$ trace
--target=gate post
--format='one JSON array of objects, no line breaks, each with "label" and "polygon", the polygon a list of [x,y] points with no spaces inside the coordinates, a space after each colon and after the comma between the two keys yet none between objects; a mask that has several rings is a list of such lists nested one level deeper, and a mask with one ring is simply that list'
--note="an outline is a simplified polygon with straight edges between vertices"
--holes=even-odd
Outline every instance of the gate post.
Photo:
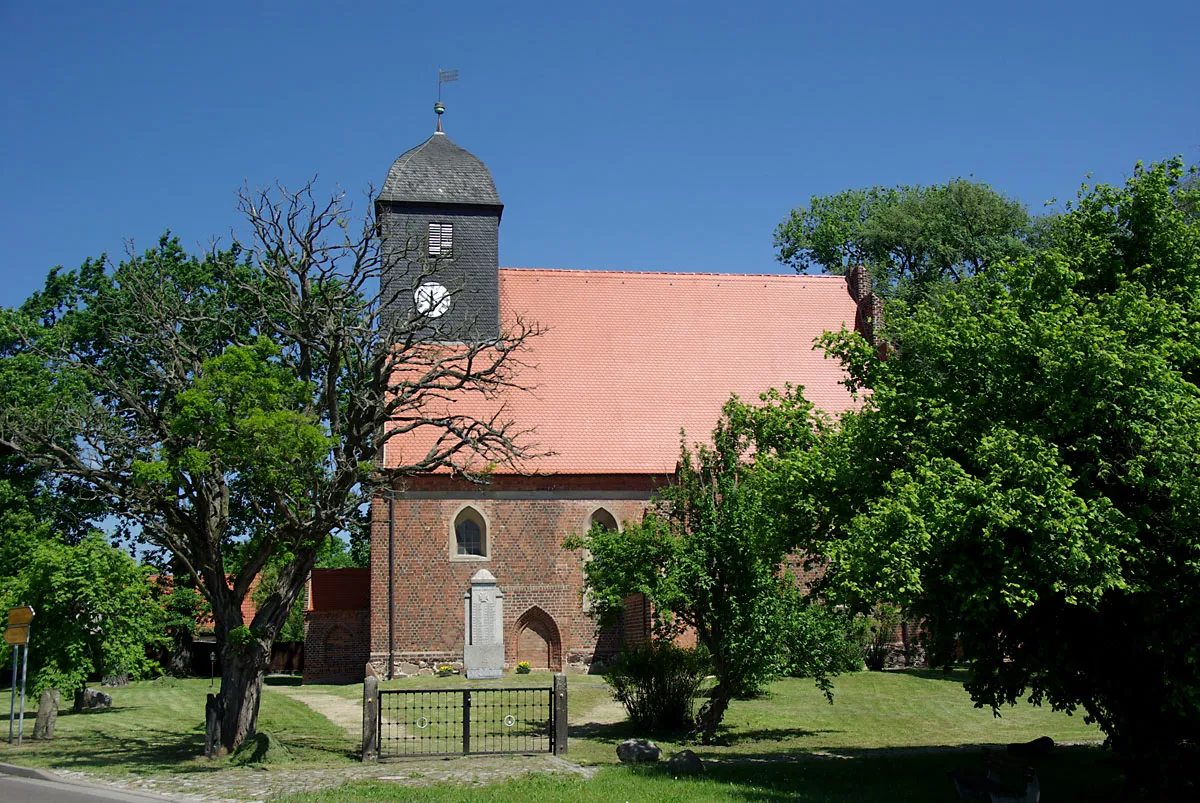
[{"label": "gate post", "polygon": [[568,749],[568,703],[567,678],[564,673],[559,672],[554,675],[553,686],[553,720],[555,732],[554,737],[554,755],[560,755],[566,754]]},{"label": "gate post", "polygon": [[369,675],[364,679],[363,692],[362,760],[365,762],[377,760],[379,752],[379,725],[380,721],[379,680],[373,675]]},{"label": "gate post", "polygon": [[462,713],[462,751],[464,755],[470,753],[470,738],[471,704],[472,702],[470,689],[463,692]]},{"label": "gate post", "polygon": [[222,753],[222,736],[221,732],[223,716],[223,701],[217,696],[209,692],[206,701],[206,732],[205,755],[209,758],[218,758]]}]

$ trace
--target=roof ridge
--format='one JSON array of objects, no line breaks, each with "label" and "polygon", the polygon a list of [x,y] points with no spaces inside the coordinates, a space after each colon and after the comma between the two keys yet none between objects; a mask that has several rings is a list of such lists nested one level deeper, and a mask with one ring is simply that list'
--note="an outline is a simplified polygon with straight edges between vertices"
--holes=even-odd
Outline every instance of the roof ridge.
[{"label": "roof ridge", "polygon": [[395,161],[395,165],[402,167],[407,165],[408,161],[432,141],[434,135],[432,135],[421,143],[405,152],[400,155]]},{"label": "roof ridge", "polygon": [[516,267],[500,267],[501,271],[537,273],[561,273],[623,276],[709,277],[761,279],[766,278],[813,280],[838,280],[845,281],[845,276],[838,274],[759,273],[706,272],[702,271],[660,271],[604,269],[565,268]]}]

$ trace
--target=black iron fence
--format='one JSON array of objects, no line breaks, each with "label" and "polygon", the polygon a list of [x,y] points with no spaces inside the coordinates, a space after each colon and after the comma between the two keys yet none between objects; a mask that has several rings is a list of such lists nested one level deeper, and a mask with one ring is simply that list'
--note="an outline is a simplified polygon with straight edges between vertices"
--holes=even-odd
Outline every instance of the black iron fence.
[{"label": "black iron fence", "polygon": [[364,687],[364,759],[422,755],[521,753],[545,753],[560,754],[566,752],[566,677],[558,674],[552,687],[483,687],[440,689],[378,689],[374,678],[369,678]]}]

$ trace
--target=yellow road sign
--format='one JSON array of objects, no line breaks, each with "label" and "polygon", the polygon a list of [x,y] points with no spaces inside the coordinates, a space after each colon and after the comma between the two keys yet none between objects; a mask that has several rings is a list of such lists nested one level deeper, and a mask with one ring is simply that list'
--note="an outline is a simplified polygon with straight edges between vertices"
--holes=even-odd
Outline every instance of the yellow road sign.
[{"label": "yellow road sign", "polygon": [[9,645],[25,645],[28,641],[29,628],[25,625],[11,625],[6,628],[4,635],[5,642]]},{"label": "yellow road sign", "polygon": [[34,615],[34,610],[28,606],[10,608],[8,612],[8,624],[11,626],[29,626]]}]

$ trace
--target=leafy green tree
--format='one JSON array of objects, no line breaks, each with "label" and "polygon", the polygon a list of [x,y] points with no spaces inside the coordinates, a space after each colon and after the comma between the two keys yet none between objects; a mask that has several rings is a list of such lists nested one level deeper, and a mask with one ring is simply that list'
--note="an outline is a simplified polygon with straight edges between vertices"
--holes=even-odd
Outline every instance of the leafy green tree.
[{"label": "leafy green tree", "polygon": [[[89,259],[78,271],[52,270],[45,287],[19,309],[0,312],[0,340],[10,345],[0,361],[0,445],[54,476],[70,482],[136,527],[137,537],[167,553],[210,604],[223,665],[217,749],[233,750],[255,730],[264,673],[272,648],[325,544],[361,519],[364,504],[376,490],[404,476],[448,469],[471,476],[490,464],[513,462],[525,454],[518,429],[502,415],[478,417],[443,404],[446,398],[492,397],[501,388],[515,386],[516,357],[535,328],[516,321],[497,340],[445,347],[454,338],[425,316],[392,314],[398,294],[409,293],[439,267],[410,259],[421,268],[379,290],[383,262],[380,231],[370,216],[356,229],[341,195],[319,202],[308,187],[299,192],[241,193],[249,237],[227,249],[193,257],[168,238],[118,264]],[[250,622],[244,622],[240,606],[261,571],[276,560],[276,582]],[[424,443],[385,469],[381,459],[385,443],[404,436]]]},{"label": "leafy green tree", "polygon": [[[356,566],[352,553],[352,546],[338,537],[334,537],[325,542],[313,568],[320,569],[350,568]],[[271,561],[260,573],[258,583],[252,593],[252,598],[256,606],[263,604],[272,594],[277,593],[280,569],[287,563],[283,555]],[[277,637],[278,642],[301,642],[305,640],[304,613],[307,600],[301,594],[293,604],[288,616]]]},{"label": "leafy green tree", "polygon": [[826,342],[847,367],[853,387],[871,391],[819,449],[789,456],[771,466],[775,493],[797,541],[827,558],[826,594],[848,604],[894,599],[926,621],[934,660],[948,660],[958,648],[973,667],[968,689],[977,703],[997,708],[1026,696],[1068,711],[1081,706],[1141,777],[1157,774],[1182,745],[1200,737],[1200,370],[1200,224],[1186,212],[1198,197],[1180,160],[1135,169],[1126,185],[1085,187],[1075,204],[1055,220],[1039,253],[1016,262],[991,264],[976,278],[888,320],[895,347],[885,358],[853,333],[831,334]]},{"label": "leafy green tree", "polygon": [[[0,460],[0,610],[19,605],[32,605],[36,612],[28,667],[34,695],[51,686],[70,694],[83,688],[91,675],[126,673],[139,678],[155,671],[155,662],[147,660],[145,650],[163,642],[167,624],[162,609],[148,602],[154,591],[147,581],[147,569],[113,546],[88,522],[103,509],[92,500],[73,496],[74,484],[54,481],[54,476],[7,450]],[[0,654],[8,661],[12,649],[3,644]]]},{"label": "leafy green tree", "polygon": [[169,674],[178,677],[186,677],[193,672],[192,645],[203,623],[211,619],[211,608],[201,593],[193,587],[175,582],[174,576],[169,579],[161,575],[154,585],[163,611],[163,626],[170,645],[166,669]]},{"label": "leafy green tree", "polygon": [[137,564],[128,554],[109,545],[97,532],[72,545],[41,538],[30,549],[19,572],[5,585],[3,605],[30,604],[37,611],[31,631],[29,669],[34,696],[49,687],[71,693],[82,689],[91,675],[126,674],[134,678],[147,676],[157,665],[147,657],[147,648],[163,641],[163,616],[148,578],[149,568]]},{"label": "leafy green tree", "polygon": [[958,280],[975,275],[989,265],[1028,253],[1027,241],[1033,231],[1033,222],[1024,206],[981,183],[959,178],[942,185],[923,186],[875,187],[846,191],[828,196],[813,196],[808,206],[795,208],[777,228],[774,236],[779,260],[799,271],[816,269],[841,275],[852,265],[866,265],[879,291],[905,297],[924,294],[943,281]]},{"label": "leafy green tree", "polygon": [[627,522],[619,531],[596,527],[582,538],[567,540],[569,548],[585,548],[592,556],[585,564],[586,585],[593,601],[592,612],[602,626],[613,623],[629,595],[645,594],[657,616],[656,637],[667,641],[689,628],[708,651],[716,681],[698,715],[696,725],[705,742],[711,742],[733,697],[755,692],[771,678],[801,665],[828,694],[830,667],[817,656],[800,649],[817,613],[785,568],[789,550],[765,504],[750,456],[778,442],[796,450],[799,440],[815,443],[811,406],[794,396],[790,412],[808,425],[791,433],[797,437],[783,439],[777,429],[757,430],[760,420],[778,428],[778,419],[768,419],[735,398],[728,403],[713,434],[712,446],[699,446],[694,452],[684,446],[675,480],[663,489],[641,522]]}]

